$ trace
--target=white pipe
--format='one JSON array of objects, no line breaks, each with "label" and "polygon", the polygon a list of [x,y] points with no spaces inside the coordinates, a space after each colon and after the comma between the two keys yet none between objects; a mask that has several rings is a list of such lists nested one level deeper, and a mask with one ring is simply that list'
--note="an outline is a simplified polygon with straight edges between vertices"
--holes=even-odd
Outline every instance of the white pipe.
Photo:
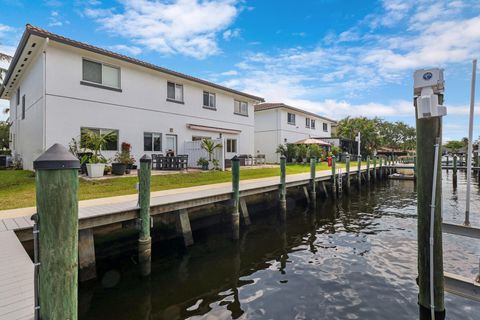
[{"label": "white pipe", "polygon": [[471,183],[471,173],[472,151],[473,129],[474,113],[475,93],[476,71],[477,59],[474,59],[472,63],[472,75],[471,86],[470,107],[469,130],[468,146],[467,157],[467,179],[466,202],[465,220],[464,225],[469,226],[470,224],[469,218],[470,210],[470,205]]},{"label": "white pipe", "polygon": [[430,299],[431,319],[435,320],[435,315],[434,292],[434,225],[435,219],[436,197],[436,189],[438,165],[439,143],[439,139],[438,137],[435,146],[434,158],[433,179],[431,200],[430,227],[429,243],[430,251],[430,257],[429,261],[430,273]]}]

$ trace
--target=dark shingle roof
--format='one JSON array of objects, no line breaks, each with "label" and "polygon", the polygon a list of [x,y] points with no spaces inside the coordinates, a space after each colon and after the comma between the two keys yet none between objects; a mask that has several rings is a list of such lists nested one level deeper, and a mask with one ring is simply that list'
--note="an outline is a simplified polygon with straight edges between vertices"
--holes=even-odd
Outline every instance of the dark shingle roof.
[{"label": "dark shingle roof", "polygon": [[[64,37],[50,32],[41,28],[27,24],[26,28],[9,69],[5,78],[4,85],[8,82],[17,62],[30,35],[35,35],[44,38],[49,38],[50,40],[65,44],[75,47],[93,52],[138,65],[164,73],[195,82],[221,90],[242,96],[254,100],[264,102],[263,98],[225,87],[208,81],[184,74],[143,61],[117,53],[98,47]],[[2,95],[4,89],[0,88],[0,96]]]},{"label": "dark shingle roof", "polygon": [[301,113],[305,114],[326,120],[331,122],[336,123],[336,121],[319,115],[308,111],[302,110],[302,109],[290,106],[283,103],[262,103],[254,106],[255,110],[255,112],[260,111],[282,108]]}]

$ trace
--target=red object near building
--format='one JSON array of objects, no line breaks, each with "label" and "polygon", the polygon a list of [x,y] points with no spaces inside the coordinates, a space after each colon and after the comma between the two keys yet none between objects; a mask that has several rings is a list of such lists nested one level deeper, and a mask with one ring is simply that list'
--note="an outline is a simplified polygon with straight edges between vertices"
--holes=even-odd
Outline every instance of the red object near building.
[{"label": "red object near building", "polygon": [[332,157],[328,157],[327,160],[329,168],[330,167],[332,166]]}]

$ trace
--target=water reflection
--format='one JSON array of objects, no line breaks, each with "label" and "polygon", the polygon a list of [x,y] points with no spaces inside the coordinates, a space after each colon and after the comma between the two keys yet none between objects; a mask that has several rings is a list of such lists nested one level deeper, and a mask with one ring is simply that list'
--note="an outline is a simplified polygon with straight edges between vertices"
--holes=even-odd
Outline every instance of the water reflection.
[{"label": "water reflection", "polygon": [[[168,242],[154,248],[154,253],[151,278],[145,282],[139,279],[129,257],[107,263],[104,269],[121,268],[121,282],[113,288],[105,288],[99,284],[92,288],[82,288],[79,295],[83,302],[90,293],[90,304],[80,302],[81,319],[316,319],[401,319],[417,319],[416,254],[416,196],[412,181],[389,181],[372,183],[337,199],[320,200],[314,210],[301,205],[294,206],[289,203],[289,216],[286,224],[280,224],[275,213],[252,217],[253,225],[243,232],[239,243],[231,243],[228,233],[222,233],[222,227],[195,233],[196,244],[187,250],[183,249],[180,242]],[[458,237],[444,235],[445,270],[467,276],[475,274],[480,252],[479,246]],[[443,177],[444,220],[457,222],[463,219],[464,177],[460,172],[455,194],[450,172]],[[451,319],[478,319],[480,304],[446,294],[447,315]],[[472,225],[479,225],[480,190],[475,184],[472,208]]]}]

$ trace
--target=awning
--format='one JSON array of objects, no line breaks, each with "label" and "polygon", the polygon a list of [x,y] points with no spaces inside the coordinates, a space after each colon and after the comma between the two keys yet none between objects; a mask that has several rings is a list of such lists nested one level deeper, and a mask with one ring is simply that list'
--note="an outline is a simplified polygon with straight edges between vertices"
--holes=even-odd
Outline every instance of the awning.
[{"label": "awning", "polygon": [[314,144],[326,146],[331,146],[331,144],[327,142],[323,141],[319,139],[309,138],[305,139],[303,139],[296,142],[293,144],[308,144],[306,145]]},{"label": "awning", "polygon": [[230,134],[237,134],[241,133],[241,130],[231,129],[217,127],[213,127],[201,125],[191,124],[187,124],[187,128],[191,129],[192,130],[206,131],[211,132],[225,133]]}]

